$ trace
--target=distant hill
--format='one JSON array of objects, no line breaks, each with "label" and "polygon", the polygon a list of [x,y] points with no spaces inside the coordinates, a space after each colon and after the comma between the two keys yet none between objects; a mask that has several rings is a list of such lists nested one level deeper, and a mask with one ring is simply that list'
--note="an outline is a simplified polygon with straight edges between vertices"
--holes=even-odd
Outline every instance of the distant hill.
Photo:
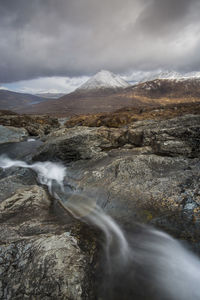
[{"label": "distant hill", "polygon": [[8,110],[15,111],[20,113],[21,109],[25,109],[23,108],[28,107],[31,105],[40,103],[47,100],[42,97],[35,96],[35,95],[20,93],[14,92],[7,90],[0,90],[0,109],[3,110]]},{"label": "distant hill", "polygon": [[[98,88],[96,86],[86,83],[86,88],[81,87],[75,91],[56,100],[41,103],[27,107],[27,105],[23,111],[27,113],[34,113],[64,115],[74,115],[105,112],[111,112],[124,107],[133,107],[137,108],[150,107],[154,107],[160,105],[165,105],[182,103],[199,102],[200,100],[200,78],[193,78],[181,79],[182,80],[173,79],[157,79],[138,84],[133,86],[123,87],[120,86],[116,87],[110,86]],[[89,83],[93,82],[94,76]]]},{"label": "distant hill", "polygon": [[57,99],[65,95],[65,93],[54,93],[49,92],[45,93],[41,93],[35,94],[37,96],[41,98],[42,96],[42,98],[51,99]]}]

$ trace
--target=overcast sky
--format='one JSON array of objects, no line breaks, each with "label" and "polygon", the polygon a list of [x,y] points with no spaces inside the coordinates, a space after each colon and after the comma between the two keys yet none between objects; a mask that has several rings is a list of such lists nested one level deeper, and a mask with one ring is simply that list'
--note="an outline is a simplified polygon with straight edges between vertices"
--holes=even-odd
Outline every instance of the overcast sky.
[{"label": "overcast sky", "polygon": [[[200,70],[200,0],[194,0],[30,0],[0,0],[0,87],[21,86],[28,89],[28,83],[33,89],[39,84],[54,90],[61,90],[60,84],[68,90],[73,88],[101,69],[106,69],[116,73],[127,75],[158,70],[195,71]],[[44,89],[41,85],[38,90]]]}]

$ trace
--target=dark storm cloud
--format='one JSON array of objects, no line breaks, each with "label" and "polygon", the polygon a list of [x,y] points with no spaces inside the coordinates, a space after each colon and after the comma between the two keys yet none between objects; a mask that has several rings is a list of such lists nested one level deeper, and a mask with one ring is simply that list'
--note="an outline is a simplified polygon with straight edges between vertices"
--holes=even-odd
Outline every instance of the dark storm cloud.
[{"label": "dark storm cloud", "polygon": [[195,70],[200,69],[199,45],[200,41],[200,26],[199,15],[200,9],[199,0],[108,0],[26,0],[0,0],[0,82],[7,82],[44,76],[72,76],[89,75],[103,68],[116,72],[124,73],[133,70],[149,70],[158,68],[184,70]]}]

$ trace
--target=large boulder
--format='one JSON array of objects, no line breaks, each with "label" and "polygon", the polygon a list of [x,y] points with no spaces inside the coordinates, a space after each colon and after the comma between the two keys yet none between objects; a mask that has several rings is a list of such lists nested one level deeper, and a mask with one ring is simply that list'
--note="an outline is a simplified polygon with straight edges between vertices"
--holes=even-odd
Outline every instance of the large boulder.
[{"label": "large boulder", "polygon": [[150,146],[155,154],[162,156],[180,156],[180,155],[188,157],[199,157],[200,153],[200,115],[186,115],[185,116],[174,118],[174,119],[158,121],[141,121],[137,122],[129,127],[128,134],[128,139],[130,143],[138,147]]},{"label": "large boulder", "polygon": [[0,272],[1,276],[0,281],[0,299],[72,299],[76,300],[89,299],[91,281],[89,278],[89,261],[91,257],[79,247],[79,239],[73,232],[73,227],[76,228],[77,226],[69,215],[65,215],[62,222],[52,212],[52,202],[48,195],[43,188],[35,185],[23,188],[19,190],[11,197],[0,203],[0,220],[1,224],[0,241]]},{"label": "large boulder", "polygon": [[28,137],[28,133],[26,129],[24,128],[17,128],[10,126],[4,126],[0,125],[0,144],[8,143],[19,142],[24,140]]},{"label": "large boulder", "polygon": [[79,127],[69,129],[65,128],[55,131],[46,137],[46,141],[35,156],[35,159],[40,160],[52,159],[50,160],[60,159],[65,162],[80,160],[86,160],[94,158],[107,156],[105,151],[113,148],[117,148],[125,144],[126,140],[126,130],[120,129],[99,128]]}]

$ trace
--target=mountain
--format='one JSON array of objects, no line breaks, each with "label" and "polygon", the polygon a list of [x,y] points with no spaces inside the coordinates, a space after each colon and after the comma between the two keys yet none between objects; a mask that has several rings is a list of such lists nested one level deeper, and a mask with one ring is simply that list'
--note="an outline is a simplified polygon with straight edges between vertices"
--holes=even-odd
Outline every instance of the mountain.
[{"label": "mountain", "polygon": [[190,100],[195,99],[200,100],[200,78],[190,78],[186,79],[182,78],[181,80],[173,79],[157,79],[141,83],[128,89],[127,92],[133,96],[139,96],[146,97],[152,99],[162,99],[166,98],[171,99],[180,99],[180,101],[184,101],[184,99],[186,99]]},{"label": "mountain", "polygon": [[[98,88],[96,85],[97,80],[93,81],[94,84],[87,84],[85,89],[82,88],[85,84],[74,92],[64,96],[56,100],[41,103],[27,107],[27,105],[23,111],[25,113],[33,113],[42,114],[46,113],[51,115],[64,115],[68,116],[92,113],[108,112],[112,112],[125,107],[146,108],[185,103],[200,102],[200,78],[192,78],[179,80],[173,79],[157,79],[149,81],[132,86],[114,88],[109,82],[106,86],[112,86],[111,88]],[[88,89],[87,86],[93,87]]]},{"label": "mountain", "polygon": [[86,82],[77,89],[76,91],[84,91],[104,89],[114,89],[125,88],[131,85],[119,76],[115,74],[105,70],[102,70],[96,74],[92,77]]},{"label": "mountain", "polygon": [[43,101],[44,101],[48,100],[34,95],[21,93],[14,92],[7,90],[0,89],[0,109],[3,110],[10,110],[19,112],[26,107],[30,106],[31,105],[40,103]]},{"label": "mountain", "polygon": [[[112,73],[108,71],[102,70],[96,74],[92,77],[86,82],[73,92],[62,97],[56,100],[53,100],[30,106],[23,109],[23,113],[42,113],[62,115],[68,115],[90,113],[95,113],[103,111],[112,111],[114,106],[116,110],[124,106],[124,100],[126,105],[131,105],[133,101],[130,99],[124,99],[117,97],[118,93],[122,93],[128,87],[131,85],[125,81],[119,76]],[[141,104],[139,100],[135,99],[135,103]]]}]

